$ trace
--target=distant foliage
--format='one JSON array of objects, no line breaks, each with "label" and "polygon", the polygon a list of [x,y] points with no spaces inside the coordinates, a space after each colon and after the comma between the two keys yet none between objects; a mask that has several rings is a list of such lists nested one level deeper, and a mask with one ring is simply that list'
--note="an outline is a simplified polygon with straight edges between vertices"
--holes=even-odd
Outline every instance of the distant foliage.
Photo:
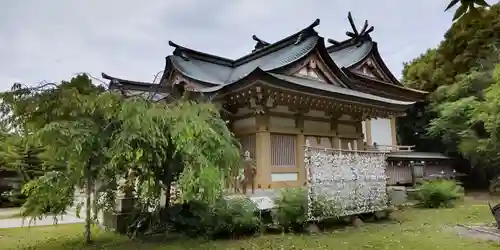
[{"label": "distant foliage", "polygon": [[18,137],[18,140],[11,140],[8,144],[6,150],[0,153],[0,156],[4,158],[5,163],[4,167],[8,170],[17,172],[23,183],[25,183],[31,180],[43,175],[48,166],[44,166],[44,163],[42,159],[42,155],[44,151],[44,147],[29,142],[24,138]]},{"label": "distant foliage", "polygon": [[487,166],[490,158],[476,153],[479,140],[490,137],[484,126],[484,116],[478,117],[479,111],[476,106],[484,101],[485,93],[495,81],[492,76],[496,65],[500,62],[500,4],[496,4],[487,9],[478,9],[480,16],[475,18],[464,16],[454,23],[444,36],[444,40],[435,48],[430,49],[404,66],[402,82],[407,86],[431,92],[426,103],[420,104],[412,108],[406,117],[398,118],[398,136],[403,144],[416,145],[416,150],[446,152],[453,156],[463,156],[478,165]]},{"label": "distant foliage", "polygon": [[463,197],[463,189],[456,181],[450,180],[434,180],[425,182],[418,187],[418,191],[416,197],[422,207],[428,208],[432,208],[449,207],[453,205],[455,201]]},{"label": "distant foliage", "polygon": [[25,136],[20,136],[14,133],[10,133],[2,142],[0,149],[0,158],[4,162],[0,164],[0,169],[14,174],[20,179],[11,182],[15,187],[4,195],[9,198],[10,202],[15,205],[22,205],[26,197],[22,194],[21,190],[22,186],[32,180],[44,175],[46,171],[53,169],[53,166],[45,164],[43,158],[44,148],[31,140],[32,138]]},{"label": "distant foliage", "polygon": [[453,20],[457,20],[465,15],[469,15],[473,18],[480,16],[479,13],[478,6],[481,7],[489,7],[490,5],[484,0],[451,0],[449,4],[445,10],[446,11],[450,9],[456,5],[459,4],[458,8],[457,8],[453,17]]}]

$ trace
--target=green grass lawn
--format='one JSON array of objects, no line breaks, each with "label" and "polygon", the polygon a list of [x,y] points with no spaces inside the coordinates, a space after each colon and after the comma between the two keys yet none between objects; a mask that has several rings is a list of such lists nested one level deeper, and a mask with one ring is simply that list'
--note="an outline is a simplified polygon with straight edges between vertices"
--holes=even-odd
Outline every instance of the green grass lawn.
[{"label": "green grass lawn", "polygon": [[0,229],[0,249],[44,249],[48,250],[67,249],[118,249],[122,250],[135,249],[226,249],[332,249],[340,250],[379,249],[424,249],[480,250],[499,249],[499,243],[481,241],[457,236],[452,230],[447,228],[458,224],[489,223],[494,222],[485,200],[477,200],[467,197],[464,202],[459,203],[454,209],[408,209],[393,213],[393,220],[382,223],[367,223],[361,228],[347,228],[316,235],[270,235],[239,240],[231,240],[208,242],[197,240],[180,240],[172,242],[149,242],[131,241],[125,237],[116,235],[110,232],[105,232],[95,229],[95,243],[91,246],[83,246],[82,241],[83,224],[9,229]]}]

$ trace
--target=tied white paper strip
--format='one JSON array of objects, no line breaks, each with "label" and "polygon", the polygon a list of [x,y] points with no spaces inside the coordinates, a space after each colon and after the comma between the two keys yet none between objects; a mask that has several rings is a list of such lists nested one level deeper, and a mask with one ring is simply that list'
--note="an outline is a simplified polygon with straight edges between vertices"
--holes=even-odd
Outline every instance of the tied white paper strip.
[{"label": "tied white paper strip", "polygon": [[[342,151],[330,149],[317,149],[306,146],[306,153],[305,162],[307,170],[309,203],[311,209],[314,199],[320,195],[324,196],[336,205],[334,210],[330,216],[342,216],[373,212],[383,210],[388,207],[388,198],[386,190],[386,172],[387,163],[385,154],[378,152],[360,152]],[[309,213],[309,219],[314,220],[319,220],[313,214]]]}]

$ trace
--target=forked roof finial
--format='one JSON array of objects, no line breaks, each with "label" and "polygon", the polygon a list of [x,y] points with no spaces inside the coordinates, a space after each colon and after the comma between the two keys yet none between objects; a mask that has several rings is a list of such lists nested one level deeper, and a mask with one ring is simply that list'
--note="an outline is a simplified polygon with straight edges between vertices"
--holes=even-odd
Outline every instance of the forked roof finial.
[{"label": "forked roof finial", "polygon": [[350,31],[346,32],[346,35],[352,38],[358,38],[366,36],[374,30],[374,27],[372,26],[368,27],[369,25],[367,20],[365,20],[364,24],[360,32],[359,33],[354,23],[351,12],[348,12],[348,18],[351,28],[352,28],[352,32]]}]

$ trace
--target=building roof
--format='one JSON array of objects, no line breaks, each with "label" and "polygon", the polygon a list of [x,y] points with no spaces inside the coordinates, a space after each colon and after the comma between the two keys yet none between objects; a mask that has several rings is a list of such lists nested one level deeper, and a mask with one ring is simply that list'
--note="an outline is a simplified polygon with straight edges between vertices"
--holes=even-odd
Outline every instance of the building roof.
[{"label": "building roof", "polygon": [[167,58],[173,65],[177,69],[184,75],[192,79],[215,85],[222,85],[234,82],[243,78],[257,68],[260,68],[265,71],[270,71],[285,66],[302,58],[310,52],[316,45],[318,41],[318,37],[312,36],[306,38],[297,45],[289,45],[278,50],[269,51],[268,53],[249,61],[232,61],[232,66],[218,64],[212,61],[204,60],[200,58],[192,57],[186,52],[187,59],[174,55]]},{"label": "building roof", "polygon": [[101,74],[102,78],[109,80],[110,80],[110,86],[108,86],[112,89],[117,89],[121,87],[121,86],[125,86],[127,90],[147,91],[156,89],[160,85],[151,83],[134,81],[124,79],[113,77],[107,74],[103,73]]},{"label": "building roof", "polygon": [[[349,89],[350,82],[357,79],[351,79],[349,72],[351,68],[361,63],[369,56],[374,57],[385,73],[392,81],[388,86],[394,85],[407,91],[395,78],[385,65],[378,52],[377,45],[368,34],[373,31],[373,27],[368,28],[367,21],[359,33],[354,25],[350,13],[348,18],[354,31],[345,33],[352,38],[340,42],[332,41],[333,45],[326,47],[324,40],[314,29],[320,23],[319,18],[308,26],[291,35],[273,43],[266,42],[254,35],[253,38],[257,43],[250,53],[237,59],[231,59],[209,54],[182,46],[172,42],[168,43],[175,48],[172,54],[166,57],[166,64],[161,83],[167,80],[173,70],[196,84],[196,92],[211,93],[231,88],[239,81],[244,79],[254,72],[266,72],[268,77],[288,82],[290,88],[300,86],[309,90],[335,93],[340,95],[357,97],[362,99],[397,105],[410,105],[415,102],[399,101]],[[343,87],[333,86],[332,82],[328,83],[285,75],[284,71],[290,66],[312,55],[319,56],[329,70],[340,82]],[[112,82],[128,85],[133,89],[154,89],[150,84],[130,81],[106,76]]]},{"label": "building roof", "polygon": [[388,159],[398,159],[419,160],[439,160],[437,159],[444,160],[451,159],[451,158],[441,153],[431,152],[425,152],[405,151],[400,151],[398,152],[392,152],[387,155]]},{"label": "building roof", "polygon": [[320,38],[314,30],[315,26],[319,25],[319,18],[312,23],[312,24],[301,30],[277,42],[263,46],[259,46],[259,49],[255,49],[250,53],[244,56],[234,60],[208,54],[184,47],[171,42],[169,44],[175,47],[173,55],[167,57],[167,66],[170,64],[185,76],[209,85],[221,85],[231,83],[243,78],[257,68],[261,68],[265,71],[271,71],[288,65],[302,58],[310,53],[316,46]]},{"label": "building roof", "polygon": [[[341,100],[344,99],[348,99],[352,102],[356,102],[362,105],[366,105],[369,102],[381,107],[394,106],[410,106],[415,102],[395,100],[361,92],[343,87],[325,83],[312,79],[267,72],[259,68],[257,68],[246,76],[249,77],[256,74],[260,74],[259,79],[266,79],[268,84],[279,88],[292,89],[290,85],[294,85],[294,89],[306,92],[313,93],[318,96],[328,97]],[[231,92],[232,90],[244,87],[250,87],[242,81],[237,81],[229,83],[200,89],[197,92],[208,93],[222,93]]]},{"label": "building roof", "polygon": [[363,42],[359,45],[354,44],[349,46],[331,46],[327,48],[330,56],[339,67],[345,67],[347,68],[361,61],[369,55],[372,50],[374,44],[371,40],[367,40]]},{"label": "building roof", "polygon": [[279,74],[271,73],[269,74],[273,76],[282,80],[313,89],[322,90],[324,91],[352,97],[357,97],[363,99],[375,101],[383,103],[398,105],[411,105],[415,102],[401,101],[395,100],[374,95],[342,87],[337,86],[330,84],[325,84],[321,82],[315,80],[299,77],[285,75]]}]

